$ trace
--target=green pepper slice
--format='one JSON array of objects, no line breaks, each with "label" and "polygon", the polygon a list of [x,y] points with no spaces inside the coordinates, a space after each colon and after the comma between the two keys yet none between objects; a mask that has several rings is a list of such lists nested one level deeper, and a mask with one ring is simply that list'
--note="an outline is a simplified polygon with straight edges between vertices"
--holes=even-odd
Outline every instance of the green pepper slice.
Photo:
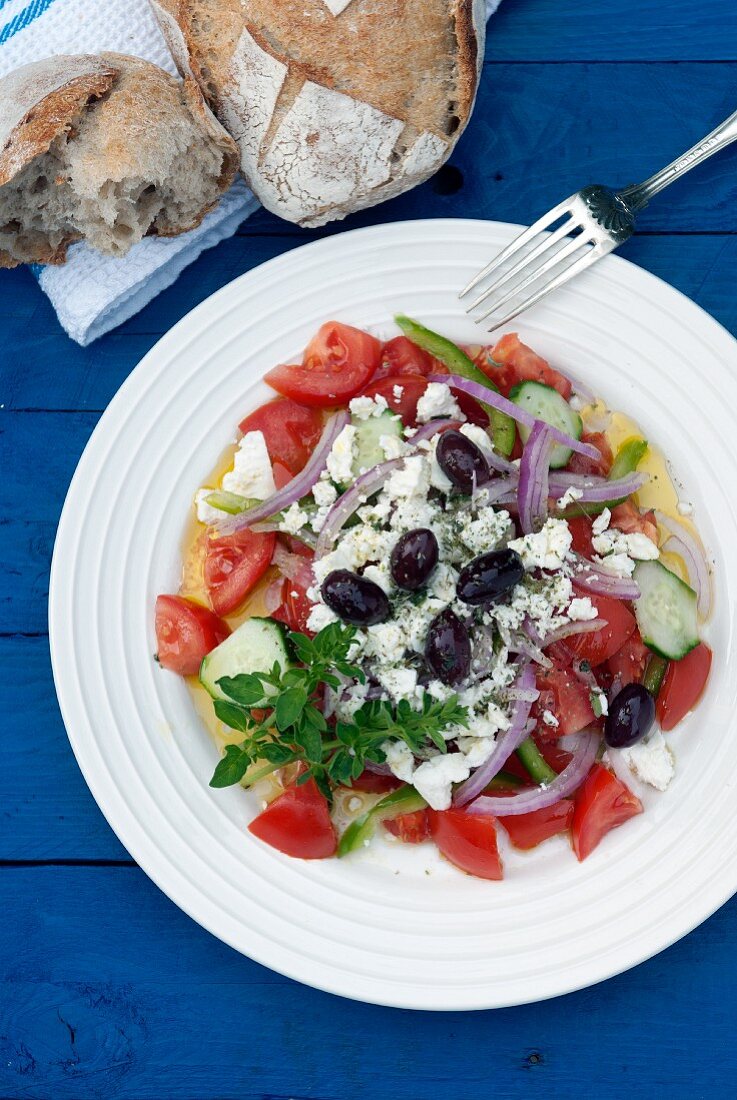
[{"label": "green pepper slice", "polygon": [[[451,341],[402,314],[395,316],[395,322],[407,338],[448,367],[451,372],[478,383],[495,392],[499,392],[495,384],[476,365],[464,351]],[[516,425],[512,418],[492,406],[479,401],[489,416],[494,446],[498,453],[507,458],[513,450],[516,437]]]}]

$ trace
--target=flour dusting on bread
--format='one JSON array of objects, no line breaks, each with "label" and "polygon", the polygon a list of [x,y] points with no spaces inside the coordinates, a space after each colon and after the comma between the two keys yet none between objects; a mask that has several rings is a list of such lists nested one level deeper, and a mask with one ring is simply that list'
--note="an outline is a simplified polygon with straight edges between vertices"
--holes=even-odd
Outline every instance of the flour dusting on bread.
[{"label": "flour dusting on bread", "polygon": [[471,114],[484,48],[485,0],[278,0],[151,0],[175,56],[188,55],[179,67],[194,73],[220,120],[239,143],[242,172],[263,204],[278,215],[307,226],[316,226],[395,196],[429,176],[447,159]]}]

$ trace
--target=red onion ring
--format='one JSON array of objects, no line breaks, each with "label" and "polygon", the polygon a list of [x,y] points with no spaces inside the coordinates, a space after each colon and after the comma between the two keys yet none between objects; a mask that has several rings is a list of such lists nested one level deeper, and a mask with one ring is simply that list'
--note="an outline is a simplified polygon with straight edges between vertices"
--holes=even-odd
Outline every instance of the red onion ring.
[{"label": "red onion ring", "polygon": [[315,551],[315,558],[319,559],[329,551],[343,526],[357,508],[361,504],[386,481],[390,474],[404,464],[404,457],[389,460],[374,467],[358,477],[352,486],[338,498],[329,511],[319,535]]},{"label": "red onion ring", "polygon": [[600,564],[591,562],[587,559],[575,553],[573,556],[581,568],[571,579],[573,584],[587,593],[597,595],[601,595],[624,600],[634,600],[639,598],[640,594],[639,586],[632,578],[622,577]]},{"label": "red onion ring", "polygon": [[259,505],[218,524],[218,531],[222,534],[231,534],[264,520],[289,507],[309,492],[318,480],[326,465],[328,456],[335,441],[342,430],[349,423],[350,415],[345,409],[333,414],[326,423],[320,438],[309,460],[301,472],[291,479],[285,486]]},{"label": "red onion ring", "polygon": [[452,419],[436,419],[430,421],[417,429],[408,442],[413,446],[419,442],[430,439],[439,432],[452,428],[459,428],[462,422]]},{"label": "red onion ring", "polygon": [[298,584],[304,588],[308,588],[312,583],[312,576],[311,561],[303,556],[291,553],[277,542],[272,559],[272,564],[278,567],[283,576],[289,580]]},{"label": "red onion ring", "polygon": [[369,760],[365,760],[364,766],[365,770],[377,775],[384,776],[394,776],[388,764],[375,763]]},{"label": "red onion ring", "polygon": [[671,549],[683,559],[687,569],[691,586],[697,592],[697,604],[699,615],[703,618],[707,618],[711,609],[712,598],[710,572],[703,549],[697,540],[685,526],[674,521],[657,509],[655,515],[658,522],[671,534],[662,549]]},{"label": "red onion ring", "polygon": [[[538,421],[529,413],[498,393],[486,387],[457,375],[429,375],[427,381],[444,383],[452,388],[460,390],[506,414],[516,421],[532,429]],[[548,425],[551,435],[555,441],[577,452],[598,460],[601,456],[597,448],[582,442],[553,427]]]},{"label": "red onion ring", "polygon": [[607,620],[596,618],[591,620],[583,621],[571,622],[549,633],[545,638],[541,644],[543,649],[546,647],[571,636],[583,633],[594,632],[601,629],[607,625]]},{"label": "red onion ring", "polygon": [[466,808],[466,812],[472,814],[486,814],[501,818],[525,814],[548,807],[560,799],[572,794],[580,785],[588,773],[596,758],[600,742],[599,734],[595,731],[583,731],[575,736],[576,744],[573,750],[573,758],[562,772],[548,785],[530,789],[521,790],[518,794],[505,798],[485,796],[480,796]]},{"label": "red onion ring", "polygon": [[567,371],[558,371],[571,384],[573,392],[580,398],[589,404],[594,404],[596,400],[596,393],[591,389],[576,376]]},{"label": "red onion ring", "polygon": [[518,493],[518,502],[520,523],[523,533],[528,534],[540,529],[547,518],[549,466],[553,443],[553,436],[549,426],[541,421],[536,421],[524,448],[520,466]]},{"label": "red onion ring", "polygon": [[548,668],[552,667],[552,661],[543,653],[541,649],[530,640],[518,637],[512,641],[508,647],[509,653],[519,653],[529,658],[530,660],[544,668]]},{"label": "red onion ring", "polygon": [[563,496],[568,488],[578,488],[582,494],[575,502],[598,503],[617,500],[631,495],[639,490],[649,479],[648,475],[635,473],[619,479],[611,480],[579,474],[551,471],[549,482],[550,495],[557,499]]},{"label": "red onion ring", "polygon": [[[498,739],[491,754],[484,764],[480,765],[469,778],[459,786],[454,795],[452,803],[456,806],[463,806],[470,802],[481,792],[504,765],[511,755],[528,736],[527,723],[533,702],[529,700],[518,700],[513,707],[510,726]],[[535,686],[535,676],[530,664],[525,666],[514,685],[518,688],[532,692]]]}]

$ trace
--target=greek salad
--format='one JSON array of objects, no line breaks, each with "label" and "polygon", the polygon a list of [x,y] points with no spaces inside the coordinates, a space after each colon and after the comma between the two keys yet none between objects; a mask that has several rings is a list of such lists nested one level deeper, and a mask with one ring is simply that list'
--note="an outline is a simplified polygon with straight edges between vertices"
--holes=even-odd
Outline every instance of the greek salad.
[{"label": "greek salad", "polygon": [[293,857],[347,857],[382,831],[405,843],[431,842],[458,868],[484,879],[502,879],[501,829],[515,847],[530,850],[556,834],[567,834],[578,861],[587,858],[608,832],[641,812],[644,784],[664,792],[677,766],[667,735],[696,704],[707,682],[712,654],[700,635],[711,601],[709,568],[686,501],[679,500],[664,461],[628,418],[610,411],[585,386],[550,364],[510,333],[490,347],[461,347],[406,316],[397,316],[400,334],[387,342],[340,322],[324,323],[297,364],[278,366],[265,377],[278,395],[241,421],[239,442],[195,500],[196,519],[188,537],[181,590],[155,601],[158,664],[197,683],[223,750],[210,785],[252,787],[263,806],[248,828],[254,836]]}]

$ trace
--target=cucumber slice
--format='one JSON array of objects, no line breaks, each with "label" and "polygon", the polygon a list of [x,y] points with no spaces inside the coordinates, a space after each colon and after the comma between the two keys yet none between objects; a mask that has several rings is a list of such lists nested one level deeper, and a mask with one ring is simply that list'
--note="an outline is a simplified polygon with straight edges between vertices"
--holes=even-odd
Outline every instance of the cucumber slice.
[{"label": "cucumber slice", "polygon": [[[555,389],[545,384],[532,381],[527,381],[514,386],[510,392],[510,400],[539,419],[562,431],[576,439],[580,439],[583,429],[582,419]],[[550,464],[551,468],[561,468],[567,464],[572,454],[571,449],[557,443],[553,448]],[[526,442],[532,429],[518,423],[518,430],[523,441]]]},{"label": "cucumber slice", "polygon": [[633,578],[640,587],[641,597],[635,601],[635,613],[641,636],[648,647],[662,657],[672,660],[680,660],[699,644],[697,621],[697,597],[695,591],[658,561],[641,561],[635,567]]},{"label": "cucumber slice", "polygon": [[403,786],[388,794],[377,803],[373,807],[350,824],[341,838],[338,849],[338,856],[341,857],[361,847],[370,840],[379,822],[390,819],[402,814],[414,812],[425,808],[427,803],[412,786]]},{"label": "cucumber slice", "polygon": [[[361,473],[387,460],[381,444],[382,437],[391,436],[401,439],[403,430],[401,418],[386,409],[382,414],[364,419],[352,418],[351,424],[356,430],[354,445],[353,477],[357,478]],[[349,486],[340,486],[345,490]]]},{"label": "cucumber slice", "polygon": [[224,677],[234,677],[240,674],[271,671],[276,662],[283,671],[293,666],[290,658],[285,627],[280,623],[268,618],[253,617],[248,619],[204,658],[200,668],[199,678],[201,683],[212,697],[218,699],[228,699],[218,686],[218,680]]}]

